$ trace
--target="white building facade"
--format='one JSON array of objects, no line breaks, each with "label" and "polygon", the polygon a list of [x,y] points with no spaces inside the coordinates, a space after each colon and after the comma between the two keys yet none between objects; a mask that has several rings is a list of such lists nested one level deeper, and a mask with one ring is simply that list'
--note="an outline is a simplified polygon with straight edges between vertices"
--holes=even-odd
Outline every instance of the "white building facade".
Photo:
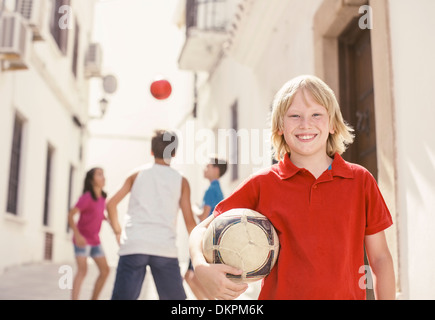
[{"label": "white building facade", "polygon": [[[203,1],[186,0],[181,2],[186,5],[185,15],[180,14],[179,23],[186,27],[186,41],[179,57],[180,68],[197,72],[200,80],[198,84],[198,127],[207,127],[214,131],[217,138],[219,129],[234,129],[239,143],[230,143],[228,157],[236,160],[223,180],[223,187],[226,195],[260,166],[272,164],[266,141],[269,128],[269,115],[273,96],[286,81],[300,74],[314,74],[325,80],[333,89],[338,97],[345,119],[355,127],[357,136],[354,146],[345,153],[346,159],[366,166],[376,178],[393,217],[394,225],[387,230],[388,243],[394,259],[398,297],[404,299],[435,299],[435,278],[432,271],[435,267],[435,260],[432,249],[434,243],[435,211],[435,136],[429,133],[435,115],[434,100],[430,93],[433,86],[435,43],[431,32],[435,27],[431,14],[435,9],[434,1],[378,0],[373,1],[355,0],[275,0]],[[214,16],[227,13],[225,28],[203,27],[198,21],[208,20],[212,26]],[[257,140],[260,152],[253,150]],[[257,159],[257,155],[263,156],[263,161]]]},{"label": "white building facade", "polygon": [[69,208],[81,193],[84,174],[88,114],[89,86],[90,77],[97,76],[99,63],[98,56],[89,55],[93,24],[94,0],[61,0],[11,1],[0,1],[1,14],[0,23],[0,146],[2,151],[0,160],[0,273],[10,267],[22,264],[46,261],[58,262],[73,261],[74,257],[71,241],[72,234],[68,232],[67,215]]}]

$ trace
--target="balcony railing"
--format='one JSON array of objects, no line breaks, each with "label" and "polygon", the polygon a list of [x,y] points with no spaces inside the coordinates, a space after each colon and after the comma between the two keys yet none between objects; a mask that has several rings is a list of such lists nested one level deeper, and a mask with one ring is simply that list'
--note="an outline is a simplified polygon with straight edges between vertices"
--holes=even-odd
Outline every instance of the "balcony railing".
[{"label": "balcony railing", "polygon": [[228,22],[227,9],[227,0],[186,0],[186,32],[189,28],[194,27],[201,30],[208,31],[225,31]]},{"label": "balcony railing", "polygon": [[227,36],[227,26],[229,19],[227,0],[186,0],[186,40],[179,58],[179,65],[181,69],[196,71],[210,71],[219,59],[223,44]]}]

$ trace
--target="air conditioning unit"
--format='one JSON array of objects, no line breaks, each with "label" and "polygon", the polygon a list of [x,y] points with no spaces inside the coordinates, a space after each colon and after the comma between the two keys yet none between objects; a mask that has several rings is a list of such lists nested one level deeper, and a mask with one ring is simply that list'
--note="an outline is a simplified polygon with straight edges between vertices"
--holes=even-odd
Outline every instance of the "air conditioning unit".
[{"label": "air conditioning unit", "polygon": [[22,17],[17,13],[4,12],[1,17],[0,22],[0,60],[2,60],[2,70],[11,70],[28,69],[28,61],[27,56],[32,38],[32,34],[23,21]]},{"label": "air conditioning unit", "polygon": [[101,77],[102,61],[102,49],[100,44],[96,43],[92,43],[90,44],[89,44],[85,59],[85,77],[89,78],[94,77]]},{"label": "air conditioning unit", "polygon": [[16,0],[16,6],[15,11],[20,14],[33,32],[33,40],[36,41],[44,40],[43,37],[44,19],[44,15],[46,11],[46,0]]}]

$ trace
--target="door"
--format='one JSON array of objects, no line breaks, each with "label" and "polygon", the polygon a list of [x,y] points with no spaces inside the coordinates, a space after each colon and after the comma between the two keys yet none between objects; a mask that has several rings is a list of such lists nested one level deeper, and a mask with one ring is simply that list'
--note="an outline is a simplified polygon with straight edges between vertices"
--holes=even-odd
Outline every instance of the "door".
[{"label": "door", "polygon": [[[339,45],[340,91],[340,104],[342,112],[344,118],[354,129],[355,138],[354,142],[342,156],[345,160],[362,165],[369,170],[377,181],[377,163],[376,140],[373,71],[371,49],[370,29],[360,29],[358,25],[358,18],[355,18],[349,25],[341,35],[338,40]],[[374,293],[371,284],[371,272],[366,268],[367,294],[367,299],[370,300],[374,299]],[[366,254],[365,253],[364,258],[365,266],[369,265]]]},{"label": "door", "polygon": [[340,103],[342,110],[343,116],[352,126],[355,130],[355,140],[343,156],[348,161],[360,164],[369,170],[377,180],[377,164],[376,141],[373,74],[370,33],[370,29],[360,29],[358,25],[358,20],[354,19],[340,37],[339,42],[340,80]]}]

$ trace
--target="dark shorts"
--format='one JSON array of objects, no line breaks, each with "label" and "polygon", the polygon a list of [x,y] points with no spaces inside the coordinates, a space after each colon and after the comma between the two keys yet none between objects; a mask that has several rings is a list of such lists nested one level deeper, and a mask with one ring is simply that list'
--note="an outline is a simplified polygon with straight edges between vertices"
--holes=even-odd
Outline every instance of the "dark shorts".
[{"label": "dark shorts", "polygon": [[137,300],[140,294],[145,276],[147,266],[150,266],[152,274],[160,300],[185,300],[186,296],[183,285],[183,280],[180,271],[179,263],[177,258],[171,258],[142,254],[127,255],[120,256],[117,269],[115,282],[112,295],[112,300]]}]

